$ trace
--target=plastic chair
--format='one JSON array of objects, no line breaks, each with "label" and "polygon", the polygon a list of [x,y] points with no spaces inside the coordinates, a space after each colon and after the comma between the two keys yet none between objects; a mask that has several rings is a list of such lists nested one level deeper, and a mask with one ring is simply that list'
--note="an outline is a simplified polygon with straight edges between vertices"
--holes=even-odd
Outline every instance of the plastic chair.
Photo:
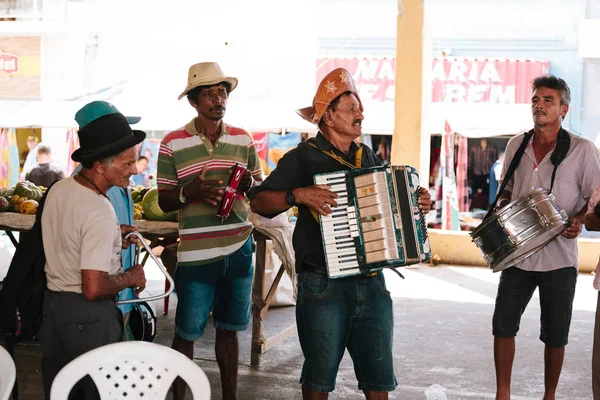
[{"label": "plastic chair", "polygon": [[0,400],[8,400],[11,393],[12,392],[16,377],[16,368],[13,360],[9,353],[3,348],[5,347],[0,346]]},{"label": "plastic chair", "polygon": [[65,366],[58,374],[52,383],[50,398],[54,400],[67,400],[72,387],[84,376],[90,375],[96,386],[102,400],[109,400],[140,398],[151,400],[165,399],[174,379],[179,376],[187,383],[195,400],[210,400],[210,385],[207,377],[203,370],[191,360],[182,354],[168,347],[148,342],[127,341],[106,345],[88,352],[78,357]]}]

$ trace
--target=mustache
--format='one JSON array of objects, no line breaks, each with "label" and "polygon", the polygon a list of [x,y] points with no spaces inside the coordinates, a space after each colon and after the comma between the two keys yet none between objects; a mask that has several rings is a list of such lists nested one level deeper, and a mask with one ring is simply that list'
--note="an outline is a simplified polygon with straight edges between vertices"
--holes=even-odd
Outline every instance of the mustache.
[{"label": "mustache", "polygon": [[224,111],[226,107],[218,105],[220,106],[215,106],[210,108],[209,111]]},{"label": "mustache", "polygon": [[534,115],[545,115],[547,114],[543,111],[539,110],[537,111],[536,112],[535,110]]}]

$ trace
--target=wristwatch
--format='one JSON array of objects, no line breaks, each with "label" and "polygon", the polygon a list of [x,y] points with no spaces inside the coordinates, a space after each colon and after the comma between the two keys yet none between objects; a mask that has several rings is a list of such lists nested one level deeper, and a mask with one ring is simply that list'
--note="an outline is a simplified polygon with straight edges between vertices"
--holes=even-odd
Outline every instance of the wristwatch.
[{"label": "wristwatch", "polygon": [[179,201],[183,204],[185,204],[187,200],[183,193],[184,186],[183,185],[180,189],[179,194]]},{"label": "wristwatch", "polygon": [[285,195],[285,201],[291,206],[296,206],[296,199],[293,193],[293,189],[291,189],[287,191]]}]

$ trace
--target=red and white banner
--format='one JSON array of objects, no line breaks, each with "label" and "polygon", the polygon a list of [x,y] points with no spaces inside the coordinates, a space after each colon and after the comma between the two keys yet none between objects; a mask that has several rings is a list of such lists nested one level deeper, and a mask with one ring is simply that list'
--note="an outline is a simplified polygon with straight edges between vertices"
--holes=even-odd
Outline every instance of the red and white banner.
[{"label": "red and white banner", "polygon": [[[432,67],[432,85],[431,102],[508,104],[525,104],[530,102],[532,79],[549,73],[549,62],[521,59],[478,58],[435,58]],[[395,92],[396,58],[321,58],[317,59],[316,86],[333,69],[340,67],[347,69],[352,75],[362,101],[394,102]]]},{"label": "red and white banner", "polygon": [[469,58],[437,58],[433,60],[432,79],[432,102],[439,102],[506,104],[526,104],[530,102],[531,92],[531,83],[533,79],[549,73],[549,62],[519,59]]},{"label": "red and white banner", "polygon": [[388,102],[394,103],[395,93],[395,85],[396,67],[395,58],[330,58],[321,58],[317,59],[316,82],[316,87],[328,73],[337,68],[344,68],[349,71],[352,76],[360,96],[362,102],[367,102],[371,101]]}]

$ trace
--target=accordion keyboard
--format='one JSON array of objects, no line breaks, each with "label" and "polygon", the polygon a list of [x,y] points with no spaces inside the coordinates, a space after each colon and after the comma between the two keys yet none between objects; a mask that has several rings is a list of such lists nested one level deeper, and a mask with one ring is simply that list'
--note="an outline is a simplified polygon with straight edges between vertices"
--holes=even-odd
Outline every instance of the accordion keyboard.
[{"label": "accordion keyboard", "polygon": [[325,253],[329,274],[331,277],[350,275],[355,274],[360,272],[354,239],[358,236],[357,220],[354,207],[348,205],[348,195],[345,180],[346,174],[344,172],[337,174],[329,174],[315,177],[315,183],[331,186],[330,190],[336,193],[339,197],[336,199],[337,207],[331,207],[332,213],[327,216],[321,215],[321,224],[323,236]]}]

